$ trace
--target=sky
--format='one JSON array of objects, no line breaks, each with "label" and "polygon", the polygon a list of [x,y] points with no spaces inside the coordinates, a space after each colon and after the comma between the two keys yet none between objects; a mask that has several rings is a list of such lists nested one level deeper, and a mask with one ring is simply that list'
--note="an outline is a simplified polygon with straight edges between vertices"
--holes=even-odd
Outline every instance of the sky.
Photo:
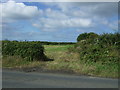
[{"label": "sky", "polygon": [[93,32],[98,34],[107,33],[114,33],[118,31],[118,3],[116,2],[21,2],[17,3],[12,0],[10,0],[4,3],[0,3],[0,7],[2,7],[2,10],[0,10],[1,16],[2,18],[0,26],[2,29],[2,39],[5,40],[18,40],[37,41],[43,41],[62,42],[76,42],[76,39],[79,34],[86,32]]}]

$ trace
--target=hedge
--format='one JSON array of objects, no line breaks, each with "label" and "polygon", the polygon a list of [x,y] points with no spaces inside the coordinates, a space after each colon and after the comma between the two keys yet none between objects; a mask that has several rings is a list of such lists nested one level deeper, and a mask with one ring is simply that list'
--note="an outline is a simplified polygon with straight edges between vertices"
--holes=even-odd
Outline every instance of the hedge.
[{"label": "hedge", "polygon": [[38,43],[34,42],[24,42],[10,41],[2,41],[2,54],[3,56],[7,55],[11,55],[12,56],[17,55],[18,57],[18,55],[22,57],[22,58],[26,58],[26,59],[31,61],[34,60],[40,60],[44,61],[46,58],[46,56],[44,54],[44,48],[41,44],[37,42]]},{"label": "hedge", "polygon": [[96,33],[89,35],[91,36],[87,35],[90,33],[82,33],[84,34],[80,34],[77,39],[79,41],[74,45],[75,46],[68,51],[74,52],[78,52],[80,56],[80,60],[83,60],[85,62],[100,62],[104,64],[115,63],[113,64],[118,64],[118,63],[120,59],[120,33],[113,33],[115,34],[109,33],[110,34],[106,33],[100,35],[94,34]]}]

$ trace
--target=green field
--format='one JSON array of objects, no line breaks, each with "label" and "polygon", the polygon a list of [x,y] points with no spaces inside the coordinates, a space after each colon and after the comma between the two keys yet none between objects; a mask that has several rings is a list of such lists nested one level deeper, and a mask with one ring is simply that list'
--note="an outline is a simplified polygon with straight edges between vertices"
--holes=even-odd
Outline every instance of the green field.
[{"label": "green field", "polygon": [[62,51],[67,51],[68,49],[69,48],[73,46],[74,45],[44,45],[45,51],[46,52],[55,52],[53,51],[57,52]]},{"label": "green field", "polygon": [[75,45],[44,45],[45,51],[46,52],[44,52],[47,57],[54,60],[55,61],[46,61],[48,62],[40,61],[32,61],[34,62],[27,61],[22,58],[18,56],[11,56],[3,57],[2,63],[3,65],[3,67],[12,68],[19,68],[38,67],[49,70],[58,71],[65,71],[72,72],[78,74],[87,75],[103,77],[108,77],[117,78],[118,76],[118,66],[116,66],[113,64],[112,66],[108,65],[107,67],[107,65],[103,65],[100,63],[83,63],[80,59],[79,53],[75,53],[75,52],[73,53],[68,51],[70,47],[72,47]]}]

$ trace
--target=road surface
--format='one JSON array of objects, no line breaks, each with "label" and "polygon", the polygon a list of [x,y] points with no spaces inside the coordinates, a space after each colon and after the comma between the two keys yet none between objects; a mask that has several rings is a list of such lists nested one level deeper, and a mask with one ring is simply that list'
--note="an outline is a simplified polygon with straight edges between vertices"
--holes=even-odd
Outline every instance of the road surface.
[{"label": "road surface", "polygon": [[86,76],[67,75],[61,74],[44,73],[31,72],[29,73],[21,72],[17,71],[3,70],[2,73],[3,77],[2,75],[2,88],[118,88],[118,81],[117,79],[103,78],[94,77]]}]

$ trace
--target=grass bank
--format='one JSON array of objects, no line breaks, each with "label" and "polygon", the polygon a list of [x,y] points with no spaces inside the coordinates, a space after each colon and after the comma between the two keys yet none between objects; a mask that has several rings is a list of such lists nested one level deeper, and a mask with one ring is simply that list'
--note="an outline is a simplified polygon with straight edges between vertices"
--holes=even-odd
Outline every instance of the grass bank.
[{"label": "grass bank", "polygon": [[25,67],[29,68],[34,67],[42,68],[47,70],[62,71],[68,71],[73,72],[77,74],[87,75],[103,77],[107,77],[118,78],[118,66],[114,65],[115,64],[108,65],[104,65],[98,62],[96,63],[87,63],[83,62],[80,60],[80,56],[79,53],[75,52],[69,52],[69,48],[74,47],[74,45],[44,45],[45,51],[46,52],[44,52],[47,57],[51,59],[54,59],[54,61],[49,61],[45,62],[41,61],[36,61],[32,60],[34,61],[32,62],[25,60],[18,56],[9,56],[3,57],[2,61],[3,67],[12,68],[27,68]]}]

